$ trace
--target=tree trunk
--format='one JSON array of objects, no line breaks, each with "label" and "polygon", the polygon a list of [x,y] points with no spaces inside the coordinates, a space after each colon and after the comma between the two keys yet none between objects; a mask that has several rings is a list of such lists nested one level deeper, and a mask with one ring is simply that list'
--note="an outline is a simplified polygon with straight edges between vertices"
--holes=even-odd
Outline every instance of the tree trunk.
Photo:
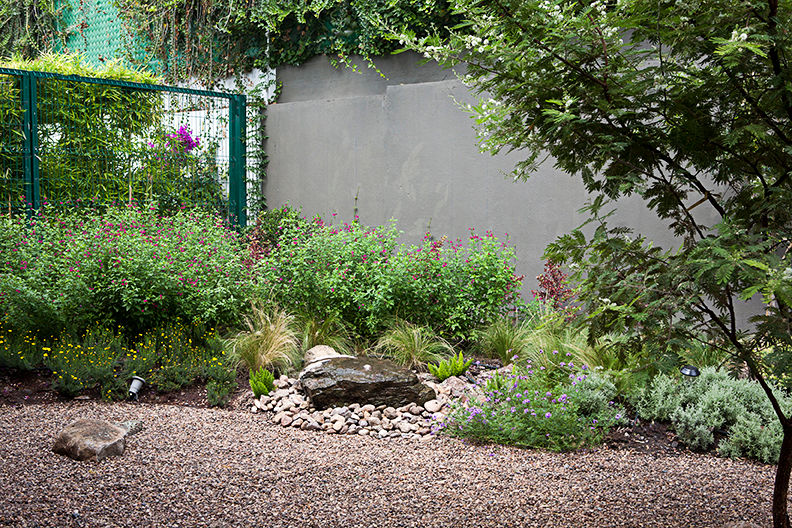
[{"label": "tree trunk", "polygon": [[773,518],[773,528],[790,528],[790,521],[787,510],[790,475],[792,468],[792,422],[788,421],[782,422],[783,432],[783,439],[780,452],[776,475],[774,488],[772,512]]}]

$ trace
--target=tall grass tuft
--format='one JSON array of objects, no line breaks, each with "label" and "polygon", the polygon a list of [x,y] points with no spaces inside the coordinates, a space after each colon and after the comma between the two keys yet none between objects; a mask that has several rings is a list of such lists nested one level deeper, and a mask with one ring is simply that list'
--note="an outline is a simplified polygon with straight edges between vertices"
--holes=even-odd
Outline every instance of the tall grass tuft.
[{"label": "tall grass tuft", "polygon": [[477,333],[477,340],[481,353],[485,356],[499,359],[505,364],[510,363],[513,356],[523,356],[528,346],[528,336],[532,331],[526,323],[516,323],[504,317],[495,321]]},{"label": "tall grass tuft", "polygon": [[281,373],[288,372],[298,366],[300,361],[299,356],[297,336],[293,328],[294,318],[277,307],[266,307],[260,302],[251,302],[251,313],[244,317],[246,329],[238,334],[230,343],[232,349],[231,354],[237,365],[244,363],[250,371],[255,372],[262,368],[274,369]]},{"label": "tall grass tuft", "polygon": [[353,348],[350,344],[351,338],[340,316],[335,314],[322,318],[304,314],[297,319],[297,333],[299,342],[299,346],[303,353],[317,345],[325,345],[331,347],[338,352],[344,354],[351,354]]},{"label": "tall grass tuft", "polygon": [[416,370],[426,370],[427,362],[438,363],[454,353],[453,347],[443,339],[438,336],[428,327],[413,325],[407,322],[399,321],[378,340],[376,350],[388,357],[397,364]]}]

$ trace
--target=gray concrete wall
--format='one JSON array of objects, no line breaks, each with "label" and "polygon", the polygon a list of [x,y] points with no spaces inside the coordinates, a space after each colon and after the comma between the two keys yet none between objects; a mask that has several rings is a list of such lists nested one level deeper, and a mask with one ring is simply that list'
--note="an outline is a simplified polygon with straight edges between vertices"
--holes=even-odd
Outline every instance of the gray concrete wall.
[{"label": "gray concrete wall", "polygon": [[[519,273],[525,274],[524,293],[536,287],[535,277],[543,270],[542,252],[548,243],[581,224],[585,218],[576,212],[588,198],[581,182],[546,163],[528,182],[514,182],[507,176],[520,154],[491,156],[479,152],[471,117],[456,104],[472,100],[467,89],[449,72],[431,64],[420,65],[417,56],[406,53],[376,61],[385,78],[363,65],[359,74],[347,68],[334,69],[323,56],[303,66],[278,68],[277,76],[284,89],[278,103],[269,107],[267,124],[269,164],[266,191],[270,208],[287,203],[308,215],[337,213],[345,221],[352,218],[356,194],[360,218],[364,224],[379,225],[395,217],[406,241],[418,242],[430,225],[434,236],[466,237],[471,226],[481,233],[489,229],[499,236],[508,233],[517,249]],[[618,217],[662,245],[674,244],[672,236],[638,200],[620,201]]]}]

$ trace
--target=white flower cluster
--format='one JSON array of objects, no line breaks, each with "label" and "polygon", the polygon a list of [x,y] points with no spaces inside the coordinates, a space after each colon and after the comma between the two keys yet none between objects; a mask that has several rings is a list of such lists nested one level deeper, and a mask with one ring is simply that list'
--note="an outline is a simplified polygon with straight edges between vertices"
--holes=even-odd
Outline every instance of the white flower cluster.
[{"label": "white flower cluster", "polygon": [[466,35],[464,38],[464,42],[467,49],[474,49],[481,46],[483,43],[483,39],[475,35]]},{"label": "white flower cluster", "polygon": [[746,41],[748,37],[748,35],[746,32],[742,32],[738,33],[736,29],[732,32],[730,40],[733,41]]},{"label": "white flower cluster", "polygon": [[549,0],[544,0],[539,3],[538,7],[547,14],[548,18],[553,22],[560,23],[564,21],[564,17],[559,3]]},{"label": "white flower cluster", "polygon": [[615,27],[603,26],[601,29],[604,38],[607,39],[613,38],[613,37],[618,35],[619,33],[619,29]]},{"label": "white flower cluster", "polygon": [[606,13],[606,2],[605,2],[601,0],[595,0],[595,1],[591,3],[591,8],[598,13],[600,17],[605,15]]},{"label": "white flower cluster", "polygon": [[423,52],[424,57],[428,59],[432,59],[439,62],[443,59],[443,55],[444,48],[439,46],[427,46]]}]

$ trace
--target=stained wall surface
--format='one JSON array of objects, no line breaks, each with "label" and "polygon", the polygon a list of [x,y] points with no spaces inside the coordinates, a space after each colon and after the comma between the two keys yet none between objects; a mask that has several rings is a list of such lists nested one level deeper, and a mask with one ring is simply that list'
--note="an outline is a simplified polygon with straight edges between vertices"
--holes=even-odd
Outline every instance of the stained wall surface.
[{"label": "stained wall surface", "polygon": [[[337,219],[351,220],[356,202],[361,222],[375,226],[396,218],[405,242],[418,242],[430,226],[434,236],[465,237],[472,226],[478,232],[492,230],[498,237],[507,233],[518,252],[518,273],[525,274],[524,293],[536,287],[535,277],[543,268],[542,254],[548,242],[580,225],[586,218],[577,212],[589,198],[580,181],[554,168],[551,159],[526,182],[515,182],[506,175],[520,158],[520,152],[493,156],[479,151],[471,117],[458,104],[473,101],[467,88],[450,72],[432,64],[421,65],[417,55],[399,54],[376,62],[384,77],[362,63],[359,74],[348,68],[335,68],[322,56],[300,67],[282,67],[276,72],[283,91],[277,103],[268,108],[267,124],[269,165],[266,185],[267,201],[271,208],[287,203],[308,215],[338,213]],[[639,200],[624,200],[618,203],[617,220],[631,225],[663,247],[676,243],[670,233]],[[697,208],[697,214],[709,215],[703,206]]]}]

